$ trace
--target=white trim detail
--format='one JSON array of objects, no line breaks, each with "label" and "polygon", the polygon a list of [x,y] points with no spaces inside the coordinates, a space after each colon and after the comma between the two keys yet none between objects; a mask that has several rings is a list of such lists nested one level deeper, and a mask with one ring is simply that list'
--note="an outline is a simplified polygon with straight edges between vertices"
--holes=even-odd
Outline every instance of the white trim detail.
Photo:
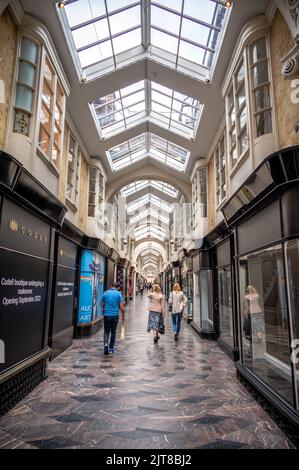
[{"label": "white trim detail", "polygon": [[22,22],[20,25],[20,31],[24,33],[24,34],[28,33],[32,36],[35,37],[38,42],[45,47],[48,56],[51,62],[54,67],[60,82],[67,97],[69,96],[70,92],[70,84],[66,75],[64,69],[56,51],[54,44],[48,31],[45,26],[29,15],[25,14]]}]

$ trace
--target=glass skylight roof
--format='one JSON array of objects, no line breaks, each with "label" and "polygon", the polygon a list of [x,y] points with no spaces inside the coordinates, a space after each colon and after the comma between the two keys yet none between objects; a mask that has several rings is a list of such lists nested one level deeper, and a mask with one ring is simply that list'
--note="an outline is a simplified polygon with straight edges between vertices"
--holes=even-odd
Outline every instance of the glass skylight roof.
[{"label": "glass skylight roof", "polygon": [[124,187],[121,191],[122,195],[126,197],[139,191],[147,187],[151,187],[155,188],[164,193],[172,197],[172,198],[176,198],[178,195],[178,190],[177,190],[171,185],[167,183],[161,181],[149,180],[141,180],[143,181],[138,181],[130,184]]},{"label": "glass skylight roof", "polygon": [[145,208],[146,204],[151,204],[155,206],[160,210],[167,212],[168,214],[172,212],[173,210],[173,205],[168,203],[152,194],[147,194],[133,201],[126,206],[128,214],[132,215],[131,214],[136,211]]},{"label": "glass skylight roof", "polygon": [[149,208],[142,211],[130,218],[129,222],[131,223],[129,224],[134,224],[141,221],[142,219],[147,218],[147,222],[149,219],[154,220],[159,220],[165,224],[169,224],[169,216],[164,215],[160,213],[156,210],[152,208]]},{"label": "glass skylight roof", "polygon": [[172,67],[192,74],[198,78],[207,76],[207,72],[213,67],[220,42],[221,33],[224,29],[227,9],[222,0],[143,0],[139,1],[129,0],[66,0],[65,7],[61,9],[57,8],[69,43],[75,53],[78,68],[85,71],[87,77],[97,76],[112,70],[137,58],[149,56],[166,63]]},{"label": "glass skylight roof", "polygon": [[151,237],[156,238],[162,241],[164,241],[166,237],[166,230],[165,230],[157,225],[151,224],[145,224],[141,226],[137,228],[136,228],[134,232],[136,241],[146,237]]},{"label": "glass skylight roof", "polygon": [[116,134],[141,122],[146,118],[158,125],[177,133],[190,138],[195,136],[204,105],[194,98],[190,97],[161,85],[153,81],[143,80],[95,100],[90,105],[99,128],[100,137],[108,137]]},{"label": "glass skylight roof", "polygon": [[114,147],[106,151],[106,154],[111,166],[112,170],[117,171],[148,156],[153,158],[168,166],[180,171],[184,171],[188,161],[190,153],[191,152],[152,133],[145,133]]},{"label": "glass skylight roof", "polygon": [[140,254],[141,257],[143,257],[149,254],[153,255],[154,256],[159,257],[160,255],[159,251],[156,251],[158,250],[148,248],[148,249],[143,250]]},{"label": "glass skylight roof", "polygon": [[223,2],[212,0],[157,0],[151,2],[151,44],[155,48],[152,52],[161,55],[156,49],[165,50],[169,55],[168,59],[175,68],[193,68],[191,63],[203,66],[207,69],[211,68],[218,45],[220,33],[223,27],[225,17],[226,9]]},{"label": "glass skylight roof", "polygon": [[89,69],[92,73],[92,66],[105,61],[107,66],[115,68],[120,64],[118,58],[121,53],[141,45],[141,14],[140,1],[126,0],[70,0],[65,2],[65,8],[61,12],[68,25],[73,41],[82,69]]}]

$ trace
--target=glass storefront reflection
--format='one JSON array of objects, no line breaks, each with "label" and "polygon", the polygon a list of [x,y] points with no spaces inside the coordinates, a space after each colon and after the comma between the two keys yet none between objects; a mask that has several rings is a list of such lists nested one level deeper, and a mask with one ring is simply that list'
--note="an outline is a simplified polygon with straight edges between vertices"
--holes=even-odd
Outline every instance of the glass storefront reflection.
[{"label": "glass storefront reflection", "polygon": [[220,337],[223,341],[229,345],[229,346],[234,347],[233,328],[232,296],[231,273],[231,269],[230,265],[219,268],[218,269],[217,273],[218,277],[218,295],[219,315]]},{"label": "glass storefront reflection", "polygon": [[208,331],[212,331],[214,327],[213,320],[213,289],[212,270],[202,270],[200,273],[200,299],[201,321],[201,327]]},{"label": "glass storefront reflection", "polygon": [[243,256],[239,262],[240,297],[242,320],[242,328],[243,360],[244,365],[276,390],[286,400],[293,404],[292,377],[290,359],[290,340],[289,335],[285,277],[284,273],[283,252],[281,245]]},{"label": "glass storefront reflection", "polygon": [[299,240],[291,240],[286,245],[286,260],[288,272],[288,278],[289,284],[288,289],[290,304],[291,316],[291,320],[292,324],[291,327],[294,344],[294,360],[296,367],[296,376],[298,395],[299,397],[299,347],[298,343],[299,337]]},{"label": "glass storefront reflection", "polygon": [[193,319],[195,323],[203,329],[207,331],[214,331],[213,310],[213,283],[212,270],[201,270],[200,273],[193,274]]}]

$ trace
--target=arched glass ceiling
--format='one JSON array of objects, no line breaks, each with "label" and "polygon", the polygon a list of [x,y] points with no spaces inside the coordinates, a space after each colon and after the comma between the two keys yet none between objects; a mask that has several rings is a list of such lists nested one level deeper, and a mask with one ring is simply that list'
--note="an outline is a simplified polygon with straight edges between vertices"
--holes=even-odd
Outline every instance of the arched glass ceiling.
[{"label": "arched glass ceiling", "polygon": [[153,255],[157,257],[161,256],[160,252],[157,250],[150,248],[146,248],[148,249],[144,249],[139,255],[139,256],[144,257],[144,256],[149,254]]},{"label": "arched glass ceiling", "polygon": [[152,81],[146,80],[141,81],[111,93],[95,100],[91,104],[91,109],[97,125],[100,137],[105,138],[110,137],[132,127],[141,123],[146,119],[169,130],[182,135],[188,138],[194,138],[198,127],[203,108],[203,104],[194,98],[182,94]]},{"label": "arched glass ceiling", "polygon": [[140,212],[129,219],[129,224],[135,224],[146,218],[147,218],[147,221],[152,220],[158,220],[165,224],[169,224],[169,216],[162,214],[161,211],[157,211],[150,207]]},{"label": "arched glass ceiling", "polygon": [[151,187],[155,188],[173,198],[177,198],[178,194],[178,190],[177,190],[171,185],[167,183],[159,181],[151,180],[142,180],[130,184],[121,189],[121,193],[124,197],[128,197],[128,196],[137,192],[147,187]]},{"label": "arched glass ceiling", "polygon": [[135,229],[134,232],[135,240],[138,241],[144,238],[149,237],[156,238],[161,241],[164,241],[167,236],[167,234],[166,230],[161,227],[157,225],[151,224],[143,224]]},{"label": "arched glass ceiling", "polygon": [[190,151],[152,133],[143,133],[106,151],[106,155],[113,171],[117,171],[122,169],[127,166],[139,161],[148,156],[153,158],[159,161],[165,165],[182,172],[185,170],[190,155]]},{"label": "arched glass ceiling", "polygon": [[166,212],[167,213],[171,213],[173,210],[173,205],[168,203],[165,201],[159,198],[153,194],[147,194],[137,199],[126,205],[127,211],[129,215],[130,215],[136,211],[142,209],[144,209],[145,204],[149,203],[155,206],[160,210],[162,210]]},{"label": "arched glass ceiling", "polygon": [[227,10],[224,6],[225,1],[217,0],[144,0],[139,1],[129,0],[67,0],[63,9],[56,8],[61,19],[64,31],[78,67],[86,73],[87,77],[93,77],[101,75],[139,58],[150,56],[176,69],[200,78],[206,77],[215,63],[215,59],[220,43],[220,39],[226,24]]}]

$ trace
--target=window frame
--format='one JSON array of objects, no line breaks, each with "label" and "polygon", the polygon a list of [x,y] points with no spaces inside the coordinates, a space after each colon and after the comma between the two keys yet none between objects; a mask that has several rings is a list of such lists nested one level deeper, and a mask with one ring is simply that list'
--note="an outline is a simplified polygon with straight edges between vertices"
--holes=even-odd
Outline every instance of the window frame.
[{"label": "window frame", "polygon": [[[66,199],[76,206],[77,206],[79,193],[80,181],[80,171],[81,165],[82,151],[79,143],[71,129],[68,128],[68,132],[67,155],[67,178],[66,182],[65,195]],[[70,151],[70,143],[72,137],[74,144],[74,159],[72,173],[72,180],[70,183],[72,187],[72,191],[71,196],[67,195],[69,180],[69,174],[70,168],[68,159]]]},{"label": "window frame", "polygon": [[[250,136],[251,132],[250,125],[250,114],[249,109],[251,104],[248,86],[248,65],[246,49],[246,46],[242,51],[233,72],[225,99],[226,103],[227,138],[228,146],[228,155],[230,174],[231,175],[238,167],[240,163],[250,151]],[[248,147],[242,151],[240,149],[240,143],[242,138],[247,132]],[[238,86],[236,86],[236,78],[243,65],[244,69],[244,77]],[[238,100],[239,93],[244,85],[245,100],[239,107]],[[246,123],[242,128],[240,125],[240,117],[245,109],[246,111]],[[232,162],[232,153],[235,149],[237,157],[235,163]],[[231,125],[229,117],[234,113],[234,121]],[[235,136],[235,145],[231,145],[233,133]],[[231,94],[233,98],[231,103],[229,101]]]},{"label": "window frame", "polygon": [[[248,76],[250,95],[250,104],[252,112],[250,114],[251,118],[252,130],[252,136],[254,140],[262,139],[274,133],[275,124],[274,107],[273,79],[271,57],[271,50],[269,34],[268,32],[262,32],[256,35],[246,46],[247,50],[249,72]],[[267,86],[269,91],[270,106],[262,109],[256,112],[255,97],[255,91],[264,87]],[[259,84],[255,87],[253,81],[253,70],[256,65],[262,62],[267,62],[268,82],[263,83]],[[256,117],[270,110],[271,116],[271,125],[272,131],[264,134],[258,135],[257,130],[257,122]],[[265,42],[267,57],[260,60],[252,64],[252,48],[255,43],[261,39],[265,39]]]},{"label": "window frame", "polygon": [[[105,179],[104,175],[102,171],[98,166],[90,165],[88,171],[88,198],[87,217],[90,219],[95,219],[98,210],[100,206],[104,202],[105,188]],[[96,172],[95,179],[91,179],[90,175],[92,170]],[[91,186],[90,184],[92,180],[95,184],[94,191],[91,191]],[[90,203],[90,196],[91,192],[94,196],[93,203]],[[94,209],[94,215],[90,215],[90,209],[92,206]]]},{"label": "window frame", "polygon": [[[58,73],[54,65],[50,55],[46,50],[44,46],[41,56],[41,58],[39,93],[39,104],[37,118],[36,147],[38,153],[42,155],[49,165],[53,169],[59,174],[61,167],[61,162],[63,154],[64,125],[65,123],[65,112],[66,94]],[[47,60],[53,73],[54,85],[52,91],[53,99],[50,110],[51,120],[50,124],[51,128],[50,134],[45,128],[44,124],[41,123],[41,111],[43,104],[43,96],[44,86],[45,82],[49,86],[45,76],[45,66]],[[57,106],[60,113],[60,124],[58,127],[60,138],[60,143],[58,147],[59,155],[57,164],[55,164],[53,156],[53,149],[56,144],[55,137],[55,129],[56,119],[55,115]],[[49,137],[49,155],[41,148],[39,140],[40,140],[40,133],[42,127]],[[60,87],[62,102],[61,106],[58,102],[57,97],[57,91]]]},{"label": "window frame", "polygon": [[[213,154],[215,165],[215,187],[216,205],[216,209],[219,209],[226,199],[228,192],[228,186],[227,163],[227,159],[228,155],[227,148],[227,140],[226,125],[223,131],[222,131],[215,148]],[[223,158],[221,152],[221,143],[223,140],[224,156],[224,165],[222,165]],[[223,179],[223,171],[224,169],[224,182]],[[223,188],[225,185],[225,191]],[[220,196],[218,200],[218,195]]]}]

